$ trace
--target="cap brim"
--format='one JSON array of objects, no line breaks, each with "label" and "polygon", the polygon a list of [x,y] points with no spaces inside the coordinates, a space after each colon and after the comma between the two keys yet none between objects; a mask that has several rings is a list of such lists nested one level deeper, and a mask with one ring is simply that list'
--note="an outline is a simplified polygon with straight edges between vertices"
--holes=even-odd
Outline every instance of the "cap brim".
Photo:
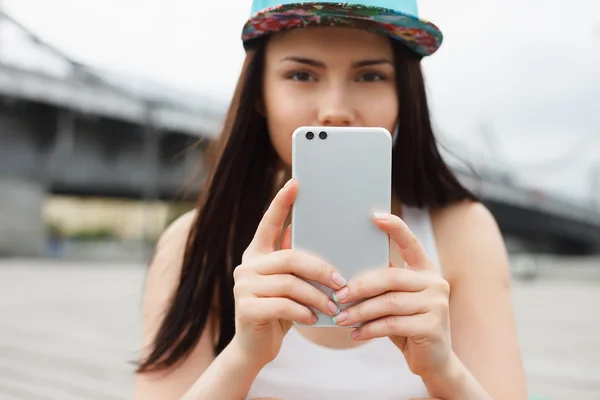
[{"label": "cap brim", "polygon": [[411,50],[422,56],[428,56],[436,52],[442,44],[443,36],[439,28],[430,22],[395,10],[370,6],[342,3],[296,3],[283,5],[260,11],[251,17],[243,27],[242,40],[245,47],[255,39],[266,35],[297,28],[316,27],[352,27],[382,34],[402,42]]}]

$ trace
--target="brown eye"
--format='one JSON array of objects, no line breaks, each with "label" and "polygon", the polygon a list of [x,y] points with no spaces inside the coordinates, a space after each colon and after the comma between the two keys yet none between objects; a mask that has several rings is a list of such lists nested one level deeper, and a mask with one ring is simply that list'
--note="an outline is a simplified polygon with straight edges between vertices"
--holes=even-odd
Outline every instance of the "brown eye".
[{"label": "brown eye", "polygon": [[366,73],[359,77],[359,81],[362,82],[374,82],[381,81],[385,80],[385,78],[382,74],[378,73]]},{"label": "brown eye", "polygon": [[289,75],[288,79],[290,79],[296,81],[305,81],[303,82],[314,80],[312,76],[309,73],[305,72],[297,72],[290,75]]}]

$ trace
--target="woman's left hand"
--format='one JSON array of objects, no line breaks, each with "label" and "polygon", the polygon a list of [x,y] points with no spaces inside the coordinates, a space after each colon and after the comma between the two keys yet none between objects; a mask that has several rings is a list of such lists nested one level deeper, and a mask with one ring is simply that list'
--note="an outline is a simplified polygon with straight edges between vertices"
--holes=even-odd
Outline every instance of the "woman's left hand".
[{"label": "woman's left hand", "polygon": [[403,353],[412,372],[424,378],[446,372],[454,358],[451,346],[449,319],[449,284],[437,271],[434,263],[427,255],[422,246],[408,227],[399,217],[389,214],[375,215],[375,223],[379,228],[388,233],[393,242],[397,244],[408,268],[389,268],[372,271],[349,281],[345,287],[337,291],[335,297],[340,305],[367,298],[362,302],[348,308],[334,317],[338,326],[347,326],[359,323],[364,324],[351,332],[351,338],[361,341],[387,336]]}]

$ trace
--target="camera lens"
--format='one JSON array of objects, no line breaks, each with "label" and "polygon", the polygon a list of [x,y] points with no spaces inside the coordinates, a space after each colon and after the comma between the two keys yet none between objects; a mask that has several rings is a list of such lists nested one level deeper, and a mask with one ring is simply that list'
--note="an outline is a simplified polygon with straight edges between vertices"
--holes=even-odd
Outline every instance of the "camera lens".
[{"label": "camera lens", "polygon": [[323,131],[319,133],[319,134],[320,139],[324,139],[323,140],[327,138],[327,133]]},{"label": "camera lens", "polygon": [[315,137],[314,136],[313,132],[307,132],[306,134],[306,138],[310,140],[311,140]]}]

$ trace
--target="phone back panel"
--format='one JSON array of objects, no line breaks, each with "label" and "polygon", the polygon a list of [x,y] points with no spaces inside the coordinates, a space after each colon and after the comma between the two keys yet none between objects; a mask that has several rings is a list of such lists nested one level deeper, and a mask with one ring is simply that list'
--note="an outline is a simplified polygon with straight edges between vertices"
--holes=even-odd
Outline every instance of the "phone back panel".
[{"label": "phone back panel", "polygon": [[[391,202],[391,158],[392,142],[390,133],[383,128],[303,127],[295,131],[292,140],[292,176],[297,179],[299,189],[292,213],[292,248],[314,254],[332,265],[348,281],[358,274],[374,268],[387,268],[389,264],[389,237],[374,224],[372,217],[374,211],[390,212]],[[314,326],[336,326],[330,317],[314,310],[320,321]],[[316,282],[308,281],[331,297],[334,291]],[[314,133],[313,139],[308,140],[305,134],[310,131]],[[321,130],[327,133],[326,140],[319,137]],[[350,305],[341,305],[342,310]]]}]

